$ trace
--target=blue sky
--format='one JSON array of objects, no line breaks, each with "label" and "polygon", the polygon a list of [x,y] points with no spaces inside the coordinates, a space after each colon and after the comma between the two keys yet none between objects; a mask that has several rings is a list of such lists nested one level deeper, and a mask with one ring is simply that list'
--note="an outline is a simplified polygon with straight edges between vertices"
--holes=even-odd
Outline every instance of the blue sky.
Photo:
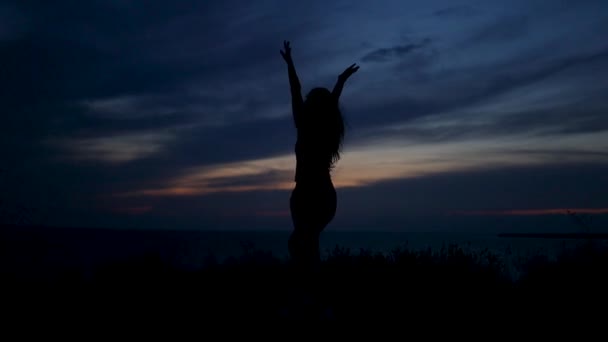
[{"label": "blue sky", "polygon": [[330,229],[462,230],[471,228],[500,230],[533,227],[573,228],[572,221],[554,212],[570,208],[606,220],[608,209],[608,98],[608,3],[601,1],[338,1],[91,1],[0,1],[0,58],[2,62],[2,151],[4,158],[0,180],[4,191],[4,212],[14,212],[19,205],[36,209],[30,216],[34,222],[57,225],[211,229],[292,229],[288,213],[289,192],[293,185],[295,131],[291,118],[286,68],[279,53],[283,40],[290,39],[295,63],[305,91],[317,86],[332,87],[339,72],[354,62],[362,67],[348,82],[340,102],[348,124],[343,155],[333,176],[339,195],[338,213]]}]

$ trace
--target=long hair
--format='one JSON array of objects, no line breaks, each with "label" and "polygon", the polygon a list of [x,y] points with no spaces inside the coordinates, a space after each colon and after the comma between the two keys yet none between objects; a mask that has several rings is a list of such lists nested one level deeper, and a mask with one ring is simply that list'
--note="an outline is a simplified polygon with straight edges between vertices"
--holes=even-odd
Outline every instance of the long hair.
[{"label": "long hair", "polygon": [[304,104],[306,120],[309,122],[309,128],[315,132],[316,149],[327,161],[332,169],[335,163],[339,160],[343,142],[345,129],[344,120],[338,102],[327,88],[314,88],[308,93]]}]

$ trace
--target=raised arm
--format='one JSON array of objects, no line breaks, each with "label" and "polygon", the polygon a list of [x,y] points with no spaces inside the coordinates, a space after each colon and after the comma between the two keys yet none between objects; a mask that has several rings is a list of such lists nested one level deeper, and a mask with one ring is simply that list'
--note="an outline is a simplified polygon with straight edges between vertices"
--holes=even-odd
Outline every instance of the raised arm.
[{"label": "raised arm", "polygon": [[280,51],[283,58],[286,62],[288,67],[288,73],[291,93],[292,101],[292,109],[294,121],[297,128],[300,121],[303,110],[303,99],[301,93],[301,86],[295,68],[291,55],[291,50],[289,41],[284,41],[284,51],[282,50]]},{"label": "raised arm", "polygon": [[343,89],[345,83],[347,79],[359,69],[359,66],[356,66],[356,64],[353,64],[346,69],[340,74],[332,92],[332,94],[336,101],[338,101]]}]

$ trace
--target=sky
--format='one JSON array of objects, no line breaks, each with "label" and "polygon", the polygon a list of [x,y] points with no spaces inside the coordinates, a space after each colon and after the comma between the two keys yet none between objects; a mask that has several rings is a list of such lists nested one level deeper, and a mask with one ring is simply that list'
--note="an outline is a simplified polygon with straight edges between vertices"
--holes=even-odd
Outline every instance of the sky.
[{"label": "sky", "polygon": [[0,191],[0,217],[5,222],[21,220],[44,225],[156,229],[290,230],[289,197],[293,187],[295,130],[292,119],[286,66],[279,53],[284,39],[291,42],[293,58],[305,92],[317,86],[331,88],[343,69],[356,62],[361,69],[347,81],[340,103],[347,125],[342,157],[332,175],[338,194],[338,211],[328,230],[481,231],[581,230],[566,209],[593,219],[593,229],[608,228],[608,3],[604,0],[549,1],[529,0],[326,1],[224,0],[197,1],[89,0],[90,1],[0,1]]}]

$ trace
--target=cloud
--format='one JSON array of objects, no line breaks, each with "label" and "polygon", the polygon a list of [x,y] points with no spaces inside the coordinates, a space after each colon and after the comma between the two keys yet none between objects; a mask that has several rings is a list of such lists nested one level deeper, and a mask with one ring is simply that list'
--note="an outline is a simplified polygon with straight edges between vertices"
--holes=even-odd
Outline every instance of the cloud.
[{"label": "cloud", "polygon": [[[215,127],[238,123],[240,121],[249,121],[257,119],[262,115],[260,107],[268,108],[268,104],[254,98],[245,99],[218,93],[214,96],[201,94],[200,91],[196,94],[184,91],[173,93],[128,95],[82,100],[77,103],[83,110],[83,114],[99,121],[112,122],[118,126],[128,125],[128,121],[136,122],[139,126],[155,121],[166,126],[166,121],[171,121],[174,125],[207,126]],[[250,111],[251,118],[243,118],[240,114]]]},{"label": "cloud", "polygon": [[[493,3],[448,7],[390,2],[371,12],[365,2],[338,2],[330,6],[320,0],[299,4],[184,0],[174,4],[93,0],[85,2],[24,2],[15,7],[17,22],[0,20],[0,32],[10,32],[0,44],[4,88],[0,93],[3,161],[32,184],[27,189],[12,185],[15,194],[34,194],[46,187],[55,189],[55,204],[74,209],[113,194],[153,191],[151,195],[120,198],[127,208],[155,208],[139,216],[148,218],[159,212],[214,216],[214,211],[230,214],[229,201],[242,204],[246,213],[283,211],[273,206],[261,207],[260,196],[283,196],[293,184],[295,130],[291,121],[286,70],[278,52],[282,39],[291,39],[304,89],[313,84],[333,85],[335,75],[361,55],[367,62],[344,91],[343,105],[348,124],[344,155],[335,172],[336,186],[342,191],[379,186],[384,182],[421,178],[496,167],[530,166],[565,161],[570,165],[605,160],[606,86],[596,80],[606,74],[605,2],[533,6],[523,1],[510,4],[508,13]],[[397,44],[404,37],[430,37]],[[373,195],[391,197],[389,187]],[[439,7],[432,18],[419,16]],[[385,215],[396,215],[379,207]]]},{"label": "cloud", "polygon": [[474,34],[470,39],[471,44],[489,43],[492,44],[502,44],[506,41],[510,41],[524,37],[531,29],[530,18],[526,15],[513,14],[494,19]]},{"label": "cloud", "polygon": [[29,30],[29,21],[25,15],[16,7],[6,4],[0,4],[0,42],[12,41],[20,38]]},{"label": "cloud", "polygon": [[[474,141],[483,142],[523,136],[539,144],[536,148],[542,150],[541,145],[546,147],[555,152],[564,147],[561,155],[569,155],[583,152],[572,146],[575,150],[569,150],[567,145],[560,143],[566,141],[571,137],[579,137],[580,144],[596,151],[604,147],[601,137],[608,134],[608,120],[604,114],[605,110],[598,109],[583,111],[578,109],[580,105],[562,108],[532,109],[522,110],[514,113],[508,112],[504,113],[488,111],[483,111],[484,107],[458,110],[441,114],[425,116],[407,121],[400,124],[394,124],[381,127],[356,141],[356,145],[364,145],[375,139],[382,139],[387,142],[421,145],[451,142],[455,144]],[[588,139],[588,144],[583,143],[584,139]],[[591,103],[587,104],[588,108],[592,107]]]},{"label": "cloud", "polygon": [[[545,163],[530,165],[493,166],[489,162],[487,168],[432,174],[421,177],[388,180],[356,188],[345,188],[338,191],[340,207],[340,224],[347,226],[359,219],[369,225],[374,220],[383,220],[383,215],[390,213],[395,229],[407,229],[408,218],[423,217],[430,221],[440,220],[440,216],[454,212],[532,210],[545,210],[559,208],[581,208],[592,209],[608,207],[604,190],[608,184],[607,174],[608,162],[598,163]],[[457,225],[461,223],[451,215],[442,223],[448,226]],[[494,221],[486,230],[500,228]],[[519,227],[504,227],[511,230]],[[419,226],[410,229],[423,229]],[[370,198],[377,199],[370,203]]]},{"label": "cloud", "polygon": [[463,5],[461,6],[453,6],[447,7],[434,11],[433,15],[444,18],[459,17],[466,17],[474,15],[480,12],[474,8],[470,6]]},{"label": "cloud", "polygon": [[[543,163],[535,165],[519,165],[433,174],[411,178],[391,179],[362,186],[338,188],[338,210],[335,219],[327,229],[336,230],[345,229],[425,231],[435,230],[448,231],[460,230],[477,231],[486,233],[516,231],[571,231],[576,228],[569,219],[558,215],[536,215],[498,216],[454,215],[449,213],[481,211],[507,212],[523,210],[527,212],[565,208],[576,208],[591,210],[608,207],[604,190],[608,185],[608,163],[560,163],[552,164]],[[123,203],[128,207],[154,206],[154,211],[147,213],[152,227],[166,221],[173,227],[214,226],[243,228],[262,224],[261,217],[265,228],[287,230],[292,229],[288,215],[290,189],[276,190],[261,189],[247,192],[216,192],[204,195],[179,196],[175,197],[157,196],[111,197],[114,204]],[[259,215],[263,212],[276,213],[277,215]]]},{"label": "cloud", "polygon": [[[100,17],[90,18],[103,27],[97,34],[103,36],[94,47],[83,42],[73,43],[59,42],[55,49],[46,49],[46,43],[32,46],[55,52],[49,55],[49,70],[60,70],[67,73],[34,93],[53,95],[52,101],[86,104],[79,114],[58,105],[52,114],[54,125],[46,131],[55,132],[67,129],[96,136],[111,136],[119,134],[138,134],[142,131],[160,130],[164,127],[187,126],[199,128],[184,131],[169,148],[175,162],[183,166],[237,160],[245,160],[282,154],[289,150],[292,143],[293,132],[289,122],[288,92],[279,99],[278,94],[285,89],[285,75],[275,50],[266,54],[265,49],[242,49],[243,46],[254,46],[258,37],[239,39],[214,51],[213,56],[198,55],[202,50],[189,50],[189,46],[199,44],[198,39],[206,40],[218,38],[197,35],[191,26],[198,22],[197,15],[212,16],[185,9],[196,4],[189,3],[183,7],[165,9],[164,13],[155,7],[146,11],[151,11],[149,20],[142,17],[142,26],[131,24],[119,33]],[[462,68],[451,74],[431,67],[428,76],[429,93],[441,94],[432,99],[398,92],[401,88],[399,84],[382,89],[383,93],[400,98],[393,103],[378,96],[380,102],[365,109],[382,115],[366,115],[352,118],[353,129],[366,128],[402,121],[407,118],[447,111],[495,94],[475,94],[481,91],[477,86],[486,84],[500,92],[500,86],[491,86],[492,82],[509,84],[513,80],[484,68],[474,69]],[[267,16],[265,9],[259,9],[247,17],[243,17],[218,32],[220,36],[229,31],[240,30],[251,21],[258,22]],[[167,25],[154,24],[156,19],[171,18],[173,12],[183,14],[189,13],[183,21],[169,20]],[[408,53],[408,46],[384,49],[387,55],[415,54],[416,49]],[[119,19],[126,21],[138,7],[122,8],[117,14]],[[511,64],[497,66],[507,75],[512,74],[510,68],[523,64],[524,58]],[[72,18],[66,23],[72,29],[86,26],[83,20]],[[238,136],[244,140],[245,149],[222,137]],[[278,143],[258,139],[263,134],[272,135]],[[222,5],[214,4],[210,13],[223,13]],[[66,57],[71,69],[56,69]],[[50,120],[49,110],[40,110],[43,121]],[[139,34],[149,28],[154,30],[149,39]],[[179,45],[175,49],[161,48],[172,41]],[[359,98],[373,101],[374,94],[371,90],[368,96]],[[176,41],[174,33],[187,34]],[[66,27],[50,28],[65,33]],[[224,127],[215,131],[204,126]],[[116,12],[114,7],[102,11]],[[359,83],[368,86],[363,78]],[[253,51],[261,55],[249,56]],[[101,1],[93,6],[102,6]],[[424,40],[413,45],[424,44]],[[474,73],[476,77],[465,77]],[[262,73],[268,77],[259,78]]]},{"label": "cloud", "polygon": [[219,192],[248,192],[252,191],[289,189],[292,185],[292,178],[294,165],[292,156],[284,156],[272,158],[252,160],[200,167],[194,167],[184,170],[178,175],[162,184],[158,184],[155,188],[142,189],[116,195],[120,196],[194,196],[207,195]]},{"label": "cloud", "polygon": [[115,97],[95,99],[91,100],[85,100],[80,103],[85,109],[87,114],[102,118],[113,119],[138,119],[153,116],[161,116],[174,114],[178,111],[173,108],[160,106],[152,101],[156,99],[142,96],[125,95]]},{"label": "cloud", "polygon": [[[599,70],[605,72],[608,60],[608,50],[602,49],[591,53],[552,58],[548,61],[529,61],[529,55],[523,55],[504,63],[485,66],[458,67],[433,73],[428,82],[414,85],[403,83],[386,84],[389,90],[367,98],[368,103],[357,103],[357,109],[348,113],[351,126],[369,132],[385,127],[390,130],[391,126],[425,116],[444,114],[443,118],[456,116],[465,111],[472,111],[489,122],[498,113],[505,113],[507,117],[502,117],[503,123],[510,120],[507,116],[518,119],[521,129],[526,130],[525,123],[533,124],[539,115],[530,115],[533,111],[547,113],[543,118],[554,124],[553,118],[563,118],[562,128],[577,121],[581,123],[585,121],[584,116],[596,123],[603,121],[601,114],[604,101],[598,93],[606,91],[605,86],[592,81],[593,75]],[[577,111],[577,116],[567,115],[567,111]],[[531,125],[529,129],[536,129],[537,125]],[[571,103],[564,103],[564,99],[568,99]],[[586,110],[579,110],[583,104]],[[368,134],[360,131],[361,135]]]},{"label": "cloud", "polygon": [[163,134],[155,133],[145,133],[143,134],[136,134],[113,136],[90,138],[73,138],[51,139],[47,141],[48,145],[58,148],[62,151],[62,157],[65,158],[78,161],[96,161],[108,163],[123,163],[149,157],[159,153],[165,150],[165,145],[176,137],[168,133]]},{"label": "cloud", "polygon": [[[525,133],[505,136],[494,136],[490,135],[460,140],[450,139],[440,139],[434,142],[427,140],[425,144],[412,144],[407,142],[410,134],[404,134],[405,139],[387,138],[356,146],[345,151],[334,172],[333,178],[336,188],[359,187],[395,179],[404,179],[424,177],[437,174],[445,174],[491,168],[523,166],[535,166],[560,162],[573,164],[603,161],[608,162],[608,154],[602,152],[608,148],[604,132],[592,134],[574,134],[567,137],[547,136],[546,139]],[[149,188],[131,191],[123,194],[129,196],[191,196],[206,195],[218,192],[251,192],[263,190],[287,190],[293,187],[294,156],[290,153],[269,158],[255,159],[184,169],[180,175]],[[432,127],[437,124],[446,125],[445,120],[421,122],[422,126]],[[420,136],[429,135],[421,131]]]},{"label": "cloud", "polygon": [[402,45],[398,45],[387,48],[380,48],[372,51],[363,56],[361,59],[364,62],[385,62],[396,59],[402,58],[415,52],[423,49],[429,46],[432,41],[430,38],[425,38],[419,42]]}]

